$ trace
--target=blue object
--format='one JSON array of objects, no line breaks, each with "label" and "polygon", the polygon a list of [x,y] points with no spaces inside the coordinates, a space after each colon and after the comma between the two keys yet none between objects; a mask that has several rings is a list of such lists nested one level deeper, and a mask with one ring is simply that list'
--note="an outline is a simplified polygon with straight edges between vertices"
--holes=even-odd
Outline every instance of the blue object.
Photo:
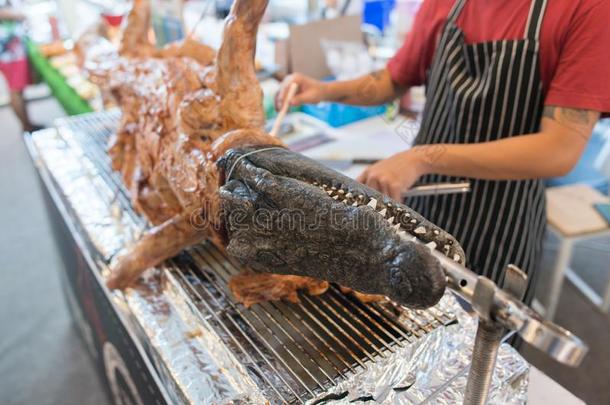
[{"label": "blue object", "polygon": [[174,16],[169,15],[153,14],[152,19],[152,24],[157,46],[160,48],[168,44],[184,39],[185,35],[182,21]]},{"label": "blue object", "polygon": [[367,118],[383,114],[386,110],[386,106],[380,106],[362,107],[333,103],[324,102],[316,105],[303,105],[301,111],[304,113],[319,119],[336,128],[345,125]]},{"label": "blue object", "polygon": [[567,175],[563,177],[550,179],[545,182],[548,187],[559,186],[580,183],[589,185],[595,188],[605,194],[608,189],[608,179],[595,169],[594,163],[602,148],[605,142],[603,135],[604,131],[609,131],[608,127],[605,127],[603,122],[596,127],[580,160],[572,171]]},{"label": "blue object", "polygon": [[396,0],[365,0],[363,14],[363,23],[372,25],[378,28],[382,33],[390,22],[390,16],[391,12],[395,6]]}]

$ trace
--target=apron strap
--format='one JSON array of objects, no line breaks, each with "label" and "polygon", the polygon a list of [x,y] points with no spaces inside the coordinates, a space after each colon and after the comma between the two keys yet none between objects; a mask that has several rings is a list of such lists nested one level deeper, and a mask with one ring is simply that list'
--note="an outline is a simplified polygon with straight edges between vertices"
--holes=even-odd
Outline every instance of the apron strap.
[{"label": "apron strap", "polygon": [[527,39],[535,40],[539,40],[543,20],[548,1],[549,0],[532,0],[532,4],[530,10],[524,34]]},{"label": "apron strap", "polygon": [[456,1],[448,16],[447,21],[451,23],[455,23],[463,7],[466,2],[466,0],[456,0]]}]

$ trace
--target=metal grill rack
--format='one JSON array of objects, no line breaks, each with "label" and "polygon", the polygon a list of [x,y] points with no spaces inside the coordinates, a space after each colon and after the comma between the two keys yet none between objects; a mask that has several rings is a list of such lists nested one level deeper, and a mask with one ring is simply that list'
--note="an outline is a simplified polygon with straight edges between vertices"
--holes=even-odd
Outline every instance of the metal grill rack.
[{"label": "metal grill rack", "polygon": [[[335,285],[326,293],[317,297],[299,294],[300,303],[274,302],[259,304],[247,309],[234,300],[228,289],[228,281],[241,270],[239,266],[209,242],[189,249],[166,263],[172,276],[242,364],[267,398],[273,403],[300,403],[316,397],[378,359],[391,355],[399,348],[413,342],[436,328],[455,322],[455,318],[434,308],[424,311],[414,311],[398,308],[390,303],[364,304],[351,295],[344,295]],[[146,228],[147,221],[135,213],[119,174],[112,171],[106,149],[109,137],[116,129],[120,117],[118,110],[59,120],[57,125],[60,135],[70,133],[70,142],[76,142],[113,195],[122,212],[130,221],[137,232]]]}]

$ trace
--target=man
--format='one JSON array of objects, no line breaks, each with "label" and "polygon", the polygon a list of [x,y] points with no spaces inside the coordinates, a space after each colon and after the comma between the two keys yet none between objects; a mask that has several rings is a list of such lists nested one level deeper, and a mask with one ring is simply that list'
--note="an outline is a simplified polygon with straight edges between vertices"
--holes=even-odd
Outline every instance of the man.
[{"label": "man", "polygon": [[27,111],[23,95],[23,91],[30,82],[29,68],[24,44],[21,39],[24,16],[14,8],[11,7],[11,3],[7,0],[0,0],[0,72],[5,79],[8,85],[10,93],[10,103],[22,126],[25,131],[32,131],[40,128],[33,125],[30,120]]},{"label": "man", "polygon": [[[315,103],[323,100],[362,105],[382,104],[402,95],[409,87],[426,84],[427,101],[424,109],[421,127],[414,146],[368,168],[359,180],[397,199],[416,182],[435,183],[471,178],[473,189],[469,195],[422,197],[410,199],[406,202],[430,220],[453,234],[463,245],[471,268],[497,282],[501,281],[505,265],[512,263],[524,269],[533,281],[540,256],[546,220],[543,178],[566,175],[577,163],[600,116],[610,112],[610,65],[608,58],[610,43],[610,2],[602,0],[426,0],[421,6],[410,34],[402,47],[384,70],[352,81],[324,83],[296,74],[284,82],[277,100],[280,105],[290,83],[297,82],[300,89],[292,104]],[[525,300],[530,303],[533,291],[530,287]]]}]

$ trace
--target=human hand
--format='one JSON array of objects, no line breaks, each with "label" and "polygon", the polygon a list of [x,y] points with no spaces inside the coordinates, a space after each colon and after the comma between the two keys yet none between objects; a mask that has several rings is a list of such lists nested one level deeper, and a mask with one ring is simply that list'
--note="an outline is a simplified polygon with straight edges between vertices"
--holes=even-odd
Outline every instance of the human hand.
[{"label": "human hand", "polygon": [[357,180],[387,195],[397,201],[402,201],[404,193],[412,187],[420,177],[426,174],[424,161],[421,155],[415,151],[409,150],[395,155],[370,166],[359,176]]},{"label": "human hand", "polygon": [[298,73],[295,73],[285,78],[282,83],[279,92],[276,94],[275,103],[276,110],[280,111],[288,95],[292,83],[296,83],[298,86],[298,90],[291,102],[291,106],[296,106],[304,104],[315,104],[324,100],[325,93],[324,89],[326,85],[322,82]]}]

